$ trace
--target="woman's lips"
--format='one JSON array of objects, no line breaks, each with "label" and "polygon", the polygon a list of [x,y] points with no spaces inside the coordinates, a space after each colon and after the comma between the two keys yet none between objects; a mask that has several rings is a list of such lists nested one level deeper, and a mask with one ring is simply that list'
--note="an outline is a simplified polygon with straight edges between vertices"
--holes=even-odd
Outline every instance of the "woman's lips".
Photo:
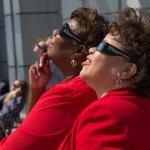
[{"label": "woman's lips", "polygon": [[87,57],[87,60],[83,62],[82,61],[82,66],[91,64],[91,62]]}]

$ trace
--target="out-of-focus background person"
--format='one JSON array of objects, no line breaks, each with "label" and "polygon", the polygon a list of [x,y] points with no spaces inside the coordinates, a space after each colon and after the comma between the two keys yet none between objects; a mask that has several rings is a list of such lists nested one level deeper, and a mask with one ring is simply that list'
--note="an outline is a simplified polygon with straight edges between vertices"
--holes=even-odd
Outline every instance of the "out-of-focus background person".
[{"label": "out-of-focus background person", "polygon": [[[50,67],[52,75],[51,79],[48,84],[46,88],[47,89],[48,89],[54,85],[59,83],[64,79],[64,75],[63,74],[57,66],[51,61],[50,62]],[[42,40],[35,44],[33,50],[36,54],[37,52],[37,54],[40,59],[40,55],[41,57],[43,53],[47,53],[47,49],[48,47],[47,45],[49,41],[49,38],[45,39],[47,40]]]},{"label": "out-of-focus background person", "polygon": [[12,130],[15,122],[20,123],[21,123],[20,114],[20,113],[24,107],[27,100],[28,90],[28,85],[26,81],[22,80],[17,80],[13,82],[10,87],[10,91],[9,92],[5,94],[0,97],[0,103],[1,107],[0,114],[0,119],[2,122],[5,129],[8,129],[8,133],[9,135]]}]

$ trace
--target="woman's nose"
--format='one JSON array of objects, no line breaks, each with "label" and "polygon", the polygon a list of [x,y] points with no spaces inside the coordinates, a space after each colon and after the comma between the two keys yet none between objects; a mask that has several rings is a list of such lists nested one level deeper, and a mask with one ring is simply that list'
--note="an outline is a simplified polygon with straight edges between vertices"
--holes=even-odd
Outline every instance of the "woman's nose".
[{"label": "woman's nose", "polygon": [[96,51],[96,47],[93,47],[89,49],[89,54],[94,54]]},{"label": "woman's nose", "polygon": [[59,29],[54,29],[53,32],[53,36],[57,36],[59,32]]}]

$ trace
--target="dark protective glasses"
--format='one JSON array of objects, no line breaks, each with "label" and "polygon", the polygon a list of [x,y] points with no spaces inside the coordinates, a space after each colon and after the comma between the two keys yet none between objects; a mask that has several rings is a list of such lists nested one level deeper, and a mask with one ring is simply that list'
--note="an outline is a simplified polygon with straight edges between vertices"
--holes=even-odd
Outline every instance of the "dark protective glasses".
[{"label": "dark protective glasses", "polygon": [[46,52],[47,50],[47,45],[46,44],[42,46],[40,46],[37,42],[36,46],[39,48],[43,50],[43,52]]},{"label": "dark protective glasses", "polygon": [[42,49],[44,48],[37,43],[36,45],[38,48]]},{"label": "dark protective glasses", "polygon": [[104,41],[100,43],[97,48],[97,51],[105,53],[106,55],[113,56],[122,56],[122,57],[132,60],[137,66],[137,63],[133,56],[128,53],[129,52],[123,51],[108,43]]},{"label": "dark protective glasses", "polygon": [[61,36],[68,39],[72,39],[76,41],[78,43],[84,45],[83,42],[83,40],[73,33],[70,28],[68,24],[69,23],[65,23],[62,27],[60,31],[60,36]]},{"label": "dark protective glasses", "polygon": [[104,41],[100,43],[97,48],[97,51],[102,52],[110,56],[122,56],[122,57],[130,59],[130,55],[126,52],[119,49],[106,42],[105,43]]},{"label": "dark protective glasses", "polygon": [[20,85],[15,83],[11,84],[16,88],[20,87]]}]

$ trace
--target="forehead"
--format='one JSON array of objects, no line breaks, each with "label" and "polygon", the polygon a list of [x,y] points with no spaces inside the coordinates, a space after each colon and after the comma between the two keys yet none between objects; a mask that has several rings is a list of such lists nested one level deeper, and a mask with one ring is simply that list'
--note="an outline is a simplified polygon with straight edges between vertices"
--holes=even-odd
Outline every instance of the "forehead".
[{"label": "forehead", "polygon": [[119,37],[120,36],[112,36],[112,35],[108,33],[104,39],[103,40],[112,45],[119,49],[122,49],[121,45],[119,45],[121,44],[116,41]]},{"label": "forehead", "polygon": [[20,82],[21,81],[17,80],[13,83],[16,84],[20,84]]},{"label": "forehead", "polygon": [[78,28],[78,24],[76,20],[72,19],[71,19],[67,21],[68,25],[69,25],[70,29],[75,30]]},{"label": "forehead", "polygon": [[40,41],[38,44],[41,46],[43,46],[45,44],[44,41]]}]

